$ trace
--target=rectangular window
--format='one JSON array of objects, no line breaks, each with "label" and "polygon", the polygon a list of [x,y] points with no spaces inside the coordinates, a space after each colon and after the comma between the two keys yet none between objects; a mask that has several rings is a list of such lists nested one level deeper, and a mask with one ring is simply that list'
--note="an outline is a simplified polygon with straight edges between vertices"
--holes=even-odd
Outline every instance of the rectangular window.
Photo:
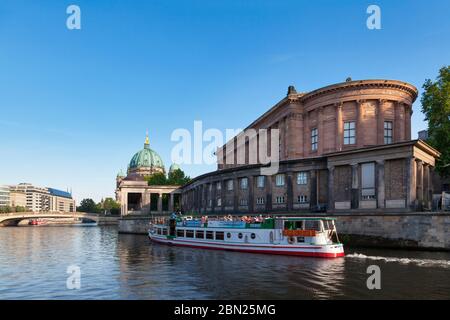
[{"label": "rectangular window", "polygon": [[241,178],[240,181],[240,186],[242,190],[243,190],[247,189],[248,185],[248,178]]},{"label": "rectangular window", "polygon": [[217,182],[216,185],[216,190],[221,190],[221,182]]},{"label": "rectangular window", "polygon": [[224,232],[223,232],[216,231],[215,234],[215,239],[218,240],[224,240]]},{"label": "rectangular window", "polygon": [[217,206],[221,206],[222,205],[221,200],[221,198],[217,198]]},{"label": "rectangular window", "polygon": [[393,141],[393,125],[392,121],[385,121],[384,124],[384,143],[387,144],[391,144]]},{"label": "rectangular window", "polygon": [[308,197],[305,195],[299,195],[297,198],[297,202],[300,203],[308,203]]},{"label": "rectangular window", "polygon": [[194,230],[186,230],[186,235],[185,237],[189,238],[193,238],[194,236]]},{"label": "rectangular window", "polygon": [[353,121],[349,121],[351,122],[344,122],[344,145],[356,144],[355,143],[356,138],[356,133],[355,122]]},{"label": "rectangular window", "polygon": [[300,185],[306,185],[307,183],[307,172],[299,172],[297,175],[297,184]]},{"label": "rectangular window", "polygon": [[212,231],[206,231],[206,239],[214,239],[214,232]]},{"label": "rectangular window", "polygon": [[258,176],[257,179],[257,187],[260,188],[264,188],[265,184],[265,176]]},{"label": "rectangular window", "polygon": [[285,197],[283,196],[277,196],[276,199],[276,203],[279,204],[284,204],[285,202]]},{"label": "rectangular window", "polygon": [[196,230],[195,233],[195,237],[201,239],[205,238],[204,237],[204,231],[202,230],[203,231]]},{"label": "rectangular window", "polygon": [[248,203],[247,199],[240,199],[239,205],[240,204],[242,206],[247,206],[248,204]]},{"label": "rectangular window", "polygon": [[368,200],[375,199],[375,163],[365,163],[361,165],[361,195],[363,200]]},{"label": "rectangular window", "polygon": [[265,203],[264,198],[265,197],[258,197],[256,200],[256,204],[261,205],[263,205]]},{"label": "rectangular window", "polygon": [[280,174],[276,175],[276,186],[284,186],[285,183],[284,174]]},{"label": "rectangular window", "polygon": [[232,181],[231,179],[227,181],[227,189],[228,191],[232,191],[233,189],[233,179]]},{"label": "rectangular window", "polygon": [[318,132],[317,128],[313,128],[311,131],[311,149],[312,151],[316,151],[318,148]]},{"label": "rectangular window", "polygon": [[184,237],[184,229],[178,229],[177,232],[177,237]]}]

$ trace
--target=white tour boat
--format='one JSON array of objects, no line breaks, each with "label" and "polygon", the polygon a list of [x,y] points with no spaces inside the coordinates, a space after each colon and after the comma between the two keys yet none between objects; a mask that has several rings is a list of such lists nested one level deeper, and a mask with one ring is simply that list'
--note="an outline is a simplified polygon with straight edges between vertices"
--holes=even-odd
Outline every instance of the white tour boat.
[{"label": "white tour boat", "polygon": [[338,240],[334,218],[324,217],[282,217],[266,218],[240,221],[212,220],[205,217],[200,219],[173,217],[165,221],[158,221],[152,225],[148,233],[149,238],[154,242],[172,245],[208,249],[215,249],[256,253],[261,253],[332,258],[345,256],[343,246]]}]

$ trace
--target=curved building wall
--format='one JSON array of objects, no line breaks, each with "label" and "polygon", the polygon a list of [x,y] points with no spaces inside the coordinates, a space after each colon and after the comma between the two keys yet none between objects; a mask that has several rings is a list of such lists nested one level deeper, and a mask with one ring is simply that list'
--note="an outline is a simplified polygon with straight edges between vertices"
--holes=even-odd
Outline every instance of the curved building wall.
[{"label": "curved building wall", "polygon": [[[320,156],[328,153],[365,147],[411,140],[411,125],[412,105],[417,97],[417,89],[413,86],[403,82],[391,80],[364,80],[346,82],[325,87],[306,94],[291,93],[248,127],[244,131],[243,135],[253,129],[258,133],[254,140],[259,145],[251,150],[250,144],[251,138],[246,139],[246,143],[238,146],[239,136],[231,141],[218,152],[219,160],[218,169],[230,168],[242,165],[261,163],[260,159],[252,161],[251,154],[257,154],[261,144],[260,129],[269,129],[268,137],[270,141],[270,129],[279,129],[279,161]],[[271,145],[267,143],[268,155],[272,155]],[[314,135],[317,143],[313,145]],[[246,155],[239,158],[239,154]]]},{"label": "curved building wall", "polygon": [[[296,92],[290,87],[287,96],[251,124],[244,132],[218,151],[218,170],[195,178],[189,184],[182,187],[182,208],[185,213],[215,214],[276,213],[354,211],[374,210],[380,212],[392,210],[403,211],[430,209],[433,190],[431,180],[438,152],[420,140],[411,141],[411,121],[412,105],[417,97],[417,88],[404,82],[388,80],[365,80],[346,82],[322,88],[306,94]],[[259,129],[279,129],[279,169],[272,175],[262,175],[260,159],[253,163],[252,156],[259,153],[262,139]],[[317,134],[317,144],[313,147],[312,130]],[[231,143],[239,141],[246,141],[237,147]],[[254,128],[255,136],[247,134]],[[272,157],[271,146],[267,154]],[[258,145],[250,145],[256,141]],[[233,161],[229,161],[230,154]]]}]

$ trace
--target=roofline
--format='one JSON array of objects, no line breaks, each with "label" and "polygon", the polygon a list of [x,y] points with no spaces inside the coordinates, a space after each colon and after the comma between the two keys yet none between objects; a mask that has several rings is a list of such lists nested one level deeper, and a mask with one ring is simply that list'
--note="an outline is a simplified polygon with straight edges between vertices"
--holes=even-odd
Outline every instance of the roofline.
[{"label": "roofline", "polygon": [[306,101],[316,96],[328,93],[332,91],[354,87],[367,86],[381,86],[396,87],[405,91],[409,92],[413,98],[413,102],[417,99],[418,93],[418,89],[413,85],[404,81],[387,79],[366,79],[364,80],[358,80],[338,83],[326,86],[312,91],[300,97],[301,102]]},{"label": "roofline", "polygon": [[[244,130],[236,135],[237,138],[246,130],[251,128],[282,106],[289,102],[293,102],[297,101],[304,102],[316,96],[328,93],[329,92],[353,87],[368,86],[384,86],[400,88],[410,93],[413,99],[413,103],[417,99],[418,95],[418,89],[413,85],[404,81],[388,79],[367,79],[363,80],[359,80],[336,83],[305,93],[299,93],[288,95],[282,99],[243,129]],[[219,149],[223,149],[233,138],[224,143]]]}]

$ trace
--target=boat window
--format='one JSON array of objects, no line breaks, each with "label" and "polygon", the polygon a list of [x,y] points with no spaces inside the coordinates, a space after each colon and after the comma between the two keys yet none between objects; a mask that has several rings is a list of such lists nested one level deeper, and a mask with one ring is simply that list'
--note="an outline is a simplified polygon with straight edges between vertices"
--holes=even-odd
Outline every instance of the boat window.
[{"label": "boat window", "polygon": [[189,238],[193,238],[194,236],[194,230],[186,230],[186,237]]},{"label": "boat window", "polygon": [[239,233],[238,236],[239,239],[242,239],[243,235],[242,233]]},{"label": "boat window", "polygon": [[206,239],[214,239],[213,231],[206,231]]},{"label": "boat window", "polygon": [[178,229],[177,232],[177,237],[184,237],[184,229]]},{"label": "boat window", "polygon": [[160,228],[157,229],[157,234],[161,235],[162,233],[162,229]]},{"label": "boat window", "polygon": [[204,232],[202,229],[201,231],[197,230],[196,229],[195,236],[197,238],[204,239]]},{"label": "boat window", "polygon": [[167,235],[167,230],[168,229],[164,228],[162,230],[162,235]]},{"label": "boat window", "polygon": [[303,229],[303,221],[296,221],[295,224],[295,229]]},{"label": "boat window", "polygon": [[306,241],[305,240],[305,238],[303,237],[297,237],[297,241],[298,243]]},{"label": "boat window", "polygon": [[305,229],[308,230],[312,230],[321,231],[320,226],[319,220],[306,220],[305,223]]},{"label": "boat window", "polygon": [[224,232],[222,232],[216,231],[215,234],[215,239],[218,240],[224,240]]},{"label": "boat window", "polygon": [[227,234],[227,238],[231,238],[231,233],[228,232]]},{"label": "boat window", "polygon": [[255,239],[256,238],[256,234],[254,233],[251,234],[251,239]]}]

